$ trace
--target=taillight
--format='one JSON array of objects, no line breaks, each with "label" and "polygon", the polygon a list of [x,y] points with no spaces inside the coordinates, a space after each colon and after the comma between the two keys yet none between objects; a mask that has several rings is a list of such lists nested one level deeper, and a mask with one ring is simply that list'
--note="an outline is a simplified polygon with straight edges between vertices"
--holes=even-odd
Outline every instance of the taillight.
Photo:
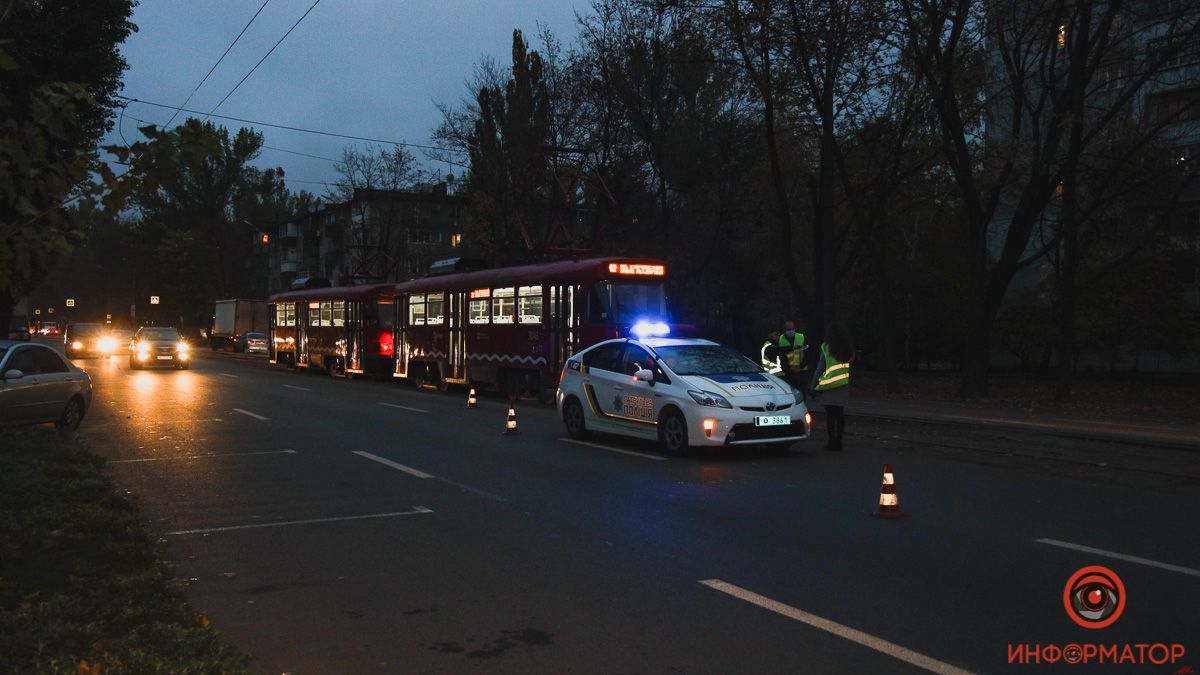
[{"label": "taillight", "polygon": [[393,335],[390,330],[385,330],[380,332],[378,339],[379,353],[382,355],[390,356],[394,354],[394,346]]}]

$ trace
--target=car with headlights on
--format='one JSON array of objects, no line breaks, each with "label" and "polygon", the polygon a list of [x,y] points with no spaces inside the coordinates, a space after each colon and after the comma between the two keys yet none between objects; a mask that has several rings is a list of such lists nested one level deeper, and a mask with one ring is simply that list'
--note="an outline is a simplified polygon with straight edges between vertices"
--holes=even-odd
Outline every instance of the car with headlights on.
[{"label": "car with headlights on", "polygon": [[91,401],[92,387],[89,375],[63,357],[59,352],[44,344],[0,339],[0,426],[7,426],[53,422],[63,431],[74,431],[85,416]]},{"label": "car with headlights on", "polygon": [[101,356],[108,356],[117,351],[118,344],[104,324],[96,323],[70,323],[64,333],[64,346],[66,354],[69,358],[75,358]]},{"label": "car with headlights on", "polygon": [[808,437],[812,419],[800,392],[730,347],[704,339],[659,337],[637,339],[615,339],[601,342],[571,357],[565,364],[556,397],[558,411],[570,436],[579,440],[594,431],[658,440],[668,453],[682,454],[692,447],[772,444],[789,445]]},{"label": "car with headlights on", "polygon": [[139,329],[133,337],[129,359],[130,369],[158,366],[171,366],[181,369],[187,369],[190,364],[191,354],[189,344],[183,340],[178,330],[172,327],[153,327],[147,326]]}]

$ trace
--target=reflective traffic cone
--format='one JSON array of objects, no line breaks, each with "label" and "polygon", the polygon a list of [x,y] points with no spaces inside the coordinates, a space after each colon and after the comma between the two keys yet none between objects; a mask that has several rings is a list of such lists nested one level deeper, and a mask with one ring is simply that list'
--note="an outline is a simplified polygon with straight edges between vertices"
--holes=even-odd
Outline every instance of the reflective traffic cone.
[{"label": "reflective traffic cone", "polygon": [[517,426],[516,414],[514,407],[510,404],[508,411],[507,421],[503,435],[514,435],[519,434]]},{"label": "reflective traffic cone", "polygon": [[477,403],[476,392],[474,387],[470,387],[467,405],[468,408],[476,407]]},{"label": "reflective traffic cone", "polygon": [[895,489],[894,476],[890,464],[885,464],[883,476],[878,510],[871,515],[876,517],[887,518],[899,518],[909,515],[901,511],[898,502],[898,496]]}]

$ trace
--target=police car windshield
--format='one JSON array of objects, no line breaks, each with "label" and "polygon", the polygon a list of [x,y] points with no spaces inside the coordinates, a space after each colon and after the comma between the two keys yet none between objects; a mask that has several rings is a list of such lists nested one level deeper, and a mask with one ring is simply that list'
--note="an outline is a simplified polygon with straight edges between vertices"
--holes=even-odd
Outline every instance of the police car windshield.
[{"label": "police car windshield", "polygon": [[718,345],[680,345],[659,347],[655,348],[660,360],[678,375],[748,374],[762,372],[762,367],[731,349]]}]

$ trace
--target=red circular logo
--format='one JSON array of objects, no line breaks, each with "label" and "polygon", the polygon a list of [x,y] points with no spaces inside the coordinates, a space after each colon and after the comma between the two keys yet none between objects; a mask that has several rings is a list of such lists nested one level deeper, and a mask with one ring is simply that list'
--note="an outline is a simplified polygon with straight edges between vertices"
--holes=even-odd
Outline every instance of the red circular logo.
[{"label": "red circular logo", "polygon": [[1109,626],[1119,618],[1125,607],[1126,594],[1124,585],[1115,572],[1103,566],[1088,566],[1077,571],[1067,581],[1063,594],[1064,607],[1071,619],[1084,628],[1097,629]]}]

